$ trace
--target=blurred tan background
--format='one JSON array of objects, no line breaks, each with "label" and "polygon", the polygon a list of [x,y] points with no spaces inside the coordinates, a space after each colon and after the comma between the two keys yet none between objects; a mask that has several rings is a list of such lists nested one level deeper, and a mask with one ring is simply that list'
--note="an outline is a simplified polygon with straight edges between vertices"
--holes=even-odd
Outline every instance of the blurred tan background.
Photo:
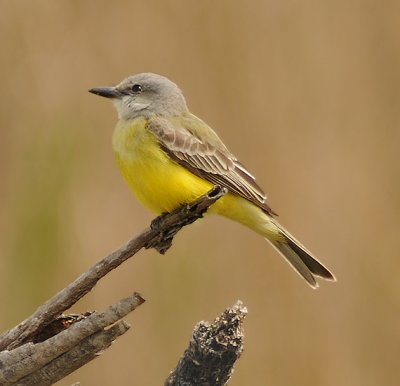
[{"label": "blurred tan background", "polygon": [[33,312],[36,307],[97,261],[147,226],[154,215],[137,204],[115,167],[110,141],[117,115],[110,103],[86,92],[93,86],[114,85],[127,75],[147,71],[163,74],[181,85],[192,111],[216,129],[228,146],[255,175],[269,195],[269,203],[280,215],[280,221],[334,271],[339,281],[335,284],[323,282],[319,291],[312,291],[260,236],[224,219],[211,217],[183,230],[166,256],[145,250],[107,277],[71,311],[100,310],[136,289],[148,302],[127,318],[134,328],[101,357],[58,384],[67,386],[78,380],[84,385],[161,385],[186,346],[195,322],[212,319],[240,298],[250,310],[245,326],[245,351],[237,366],[230,385],[363,385],[398,385],[400,381],[400,263],[399,256],[400,204],[399,155],[400,133],[400,50],[399,3],[355,0],[301,1],[175,0],[167,1],[1,1],[0,23],[1,45],[0,164],[1,170],[0,199],[0,328],[5,331]]}]

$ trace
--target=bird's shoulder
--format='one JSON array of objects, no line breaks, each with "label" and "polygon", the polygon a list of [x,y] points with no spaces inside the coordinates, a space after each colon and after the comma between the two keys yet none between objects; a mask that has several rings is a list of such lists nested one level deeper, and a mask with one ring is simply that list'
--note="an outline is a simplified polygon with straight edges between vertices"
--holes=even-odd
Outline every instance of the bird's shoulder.
[{"label": "bird's shoulder", "polygon": [[171,143],[175,142],[175,145],[179,147],[182,142],[193,144],[203,144],[211,153],[212,149],[221,151],[231,158],[236,158],[229,151],[214,130],[203,121],[201,119],[190,113],[179,116],[163,117],[159,116],[149,119],[147,128],[159,137]]}]

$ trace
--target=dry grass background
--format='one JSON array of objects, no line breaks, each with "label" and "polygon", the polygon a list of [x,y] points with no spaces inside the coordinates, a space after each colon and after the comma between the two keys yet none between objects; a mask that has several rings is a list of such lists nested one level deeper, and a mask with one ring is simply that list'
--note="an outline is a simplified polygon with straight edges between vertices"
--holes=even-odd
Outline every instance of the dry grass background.
[{"label": "dry grass background", "polygon": [[323,283],[319,291],[311,291],[259,236],[238,225],[213,216],[183,231],[166,257],[147,250],[105,279],[73,312],[100,309],[137,289],[148,302],[128,318],[134,328],[100,358],[58,384],[67,386],[79,379],[83,385],[161,385],[186,345],[195,321],[212,318],[239,298],[249,307],[244,354],[237,365],[231,385],[366,385],[399,385],[400,321],[399,241],[400,217],[399,147],[400,143],[400,51],[399,2],[354,0],[265,1],[211,0],[122,1],[0,0],[1,51],[0,160],[1,169],[0,199],[0,329],[13,326],[94,262],[143,229],[153,217],[134,200],[115,167],[109,140],[117,117],[111,105],[87,92],[90,87],[115,84],[129,74],[148,71],[164,74],[178,83],[185,93],[192,111],[216,128],[230,149],[252,170],[269,195],[269,201],[283,223],[335,272],[339,280],[337,284]]}]

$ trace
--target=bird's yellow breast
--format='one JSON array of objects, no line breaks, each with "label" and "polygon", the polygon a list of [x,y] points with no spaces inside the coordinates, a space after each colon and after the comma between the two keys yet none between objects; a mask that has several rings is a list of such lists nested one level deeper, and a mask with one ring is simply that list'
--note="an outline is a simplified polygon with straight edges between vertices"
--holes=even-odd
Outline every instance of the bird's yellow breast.
[{"label": "bird's yellow breast", "polygon": [[175,162],[162,150],[155,136],[147,128],[147,120],[143,117],[138,119],[118,123],[113,136],[113,147],[118,165],[124,178],[139,200],[146,206],[157,213],[168,212],[173,210],[184,203],[190,202],[211,189],[212,184],[198,177]]},{"label": "bird's yellow breast", "polygon": [[[134,193],[142,204],[157,213],[170,212],[185,203],[190,203],[213,188],[211,183],[195,175],[174,161],[162,150],[156,137],[147,128],[147,122],[145,118],[136,118],[138,119],[118,123],[113,136],[113,147],[118,165],[123,176]],[[262,210],[244,198],[234,194],[229,193],[210,207],[209,212],[222,215],[244,224],[264,236],[268,234],[270,238],[276,238],[276,227]]]}]

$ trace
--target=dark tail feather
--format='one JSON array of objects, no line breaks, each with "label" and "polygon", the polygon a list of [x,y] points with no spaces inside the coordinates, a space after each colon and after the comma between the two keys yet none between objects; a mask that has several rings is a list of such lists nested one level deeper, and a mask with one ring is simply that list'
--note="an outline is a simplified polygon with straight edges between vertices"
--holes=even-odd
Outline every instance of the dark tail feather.
[{"label": "dark tail feather", "polygon": [[321,277],[327,280],[336,280],[333,274],[315,258],[311,254],[311,253],[283,228],[278,224],[276,223],[285,239],[281,240],[270,240],[273,245],[285,258],[290,264],[308,283],[312,288],[317,288],[318,286],[315,276]]},{"label": "dark tail feather", "polygon": [[314,275],[321,277],[327,280],[335,280],[335,279],[332,273],[316,259],[308,252],[302,248],[302,247],[292,240],[288,239],[288,244],[291,249],[296,253],[308,268]]}]

